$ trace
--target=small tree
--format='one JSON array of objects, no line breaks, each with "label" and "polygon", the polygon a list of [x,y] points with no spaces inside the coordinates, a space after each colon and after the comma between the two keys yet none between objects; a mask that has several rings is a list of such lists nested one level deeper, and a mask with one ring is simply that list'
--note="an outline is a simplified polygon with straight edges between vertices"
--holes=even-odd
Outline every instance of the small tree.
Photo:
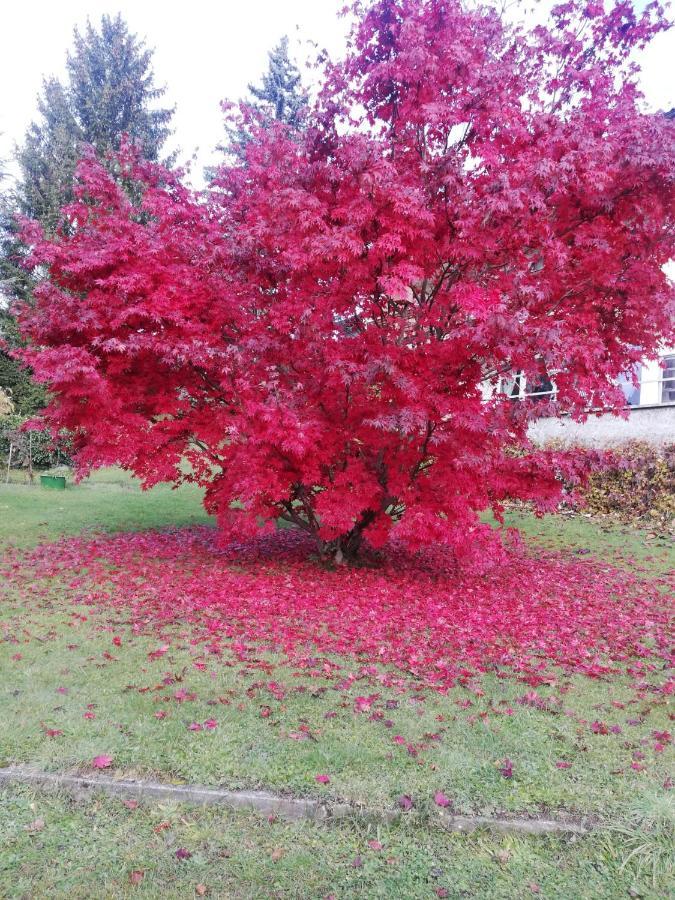
[{"label": "small tree", "polygon": [[601,5],[573,0],[554,9],[551,21],[529,32],[509,23],[496,9],[465,7],[455,0],[376,0],[360,11],[345,61],[328,67],[321,94],[302,133],[282,123],[255,127],[245,157],[222,168],[207,202],[191,193],[175,175],[123,151],[118,164],[145,189],[132,201],[91,155],[82,163],[78,198],[68,211],[69,228],[50,240],[29,226],[35,261],[50,272],[23,327],[37,347],[26,356],[55,394],[46,418],[74,433],[81,468],[120,462],[146,482],[192,480],[206,486],[206,507],[239,536],[282,518],[313,535],[321,552],[339,560],[393,537],[413,547],[442,541],[460,555],[492,539],[476,515],[514,496],[551,509],[560,497],[559,471],[574,481],[577,459],[535,449],[527,442],[527,423],[551,405],[514,401],[497,390],[501,374],[556,381],[557,411],[582,420],[590,409],[623,405],[614,378],[672,334],[673,292],[661,268],[674,253],[674,125],[663,115],[643,115],[630,54],[665,26],[658,5],[637,16],[630,3],[616,3],[606,15]]}]

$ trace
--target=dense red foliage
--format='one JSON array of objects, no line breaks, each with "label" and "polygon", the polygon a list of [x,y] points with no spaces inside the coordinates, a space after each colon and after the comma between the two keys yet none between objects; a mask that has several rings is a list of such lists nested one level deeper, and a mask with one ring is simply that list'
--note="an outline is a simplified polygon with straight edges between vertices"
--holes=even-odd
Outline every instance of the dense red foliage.
[{"label": "dense red foliage", "polygon": [[[470,684],[485,671],[522,679],[531,686],[559,681],[565,674],[578,673],[591,677],[628,672],[638,681],[646,677],[671,691],[668,675],[672,638],[672,605],[658,584],[595,562],[546,553],[538,558],[513,549],[508,566],[496,567],[486,575],[452,574],[437,553],[412,557],[402,551],[390,552],[379,568],[328,572],[308,557],[308,542],[289,531],[219,551],[213,529],[203,528],[161,534],[152,532],[94,539],[72,539],[8,559],[1,576],[39,599],[45,580],[57,577],[73,601],[120,612],[136,632],[157,633],[159,646],[151,656],[159,658],[169,650],[176,628],[206,655],[233,655],[249,666],[271,673],[279,660],[266,658],[266,650],[280,653],[283,661],[305,675],[344,679],[344,659],[353,658],[375,681],[385,685],[418,685],[444,690],[456,683]],[[366,710],[371,702],[364,696],[355,701]],[[162,638],[166,626],[173,637]]]},{"label": "dense red foliage", "polygon": [[323,551],[340,557],[358,550],[363,532],[375,547],[392,538],[411,546],[439,542],[470,549],[492,536],[475,513],[517,496],[550,508],[560,494],[555,471],[564,465],[568,481],[576,478],[575,462],[527,447],[526,425],[546,404],[515,404],[492,392],[501,374],[520,370],[534,383],[543,376],[555,378],[559,410],[583,418],[588,408],[623,402],[612,379],[671,334],[673,296],[661,267],[675,252],[672,222],[675,148],[672,123],[663,115],[643,115],[630,54],[664,26],[661,9],[653,3],[640,15],[624,0],[605,13],[601,3],[573,0],[556,7],[549,22],[526,33],[492,8],[465,8],[454,0],[377,0],[360,8],[345,61],[326,67],[323,87],[301,134],[282,126],[256,129],[245,159],[223,168],[209,192],[195,196],[175,174],[139,161],[129,149],[119,157],[120,187],[92,157],[79,166],[79,200],[67,210],[68,225],[51,241],[28,228],[36,263],[50,272],[22,325],[38,349],[26,355],[39,377],[52,385],[51,424],[73,430],[81,468],[121,462],[149,483],[190,478],[207,486],[206,504],[236,535],[283,517],[316,536]]}]

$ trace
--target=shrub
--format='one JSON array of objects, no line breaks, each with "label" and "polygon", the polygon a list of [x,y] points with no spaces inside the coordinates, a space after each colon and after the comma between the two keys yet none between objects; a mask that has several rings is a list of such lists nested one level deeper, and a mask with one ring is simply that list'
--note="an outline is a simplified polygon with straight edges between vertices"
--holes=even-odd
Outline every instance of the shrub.
[{"label": "shrub", "polygon": [[675,520],[675,443],[659,448],[640,442],[632,442],[611,451],[609,465],[591,475],[584,494],[587,510],[592,513],[617,515],[625,521],[645,521],[661,527],[672,527]]},{"label": "shrub", "polygon": [[355,23],[345,58],[325,68],[302,129],[258,121],[245,106],[232,114],[252,123],[245,155],[227,157],[206,192],[194,193],[177,171],[147,162],[127,143],[107,166],[89,149],[78,168],[74,203],[64,208],[62,225],[46,236],[37,223],[23,223],[36,277],[35,303],[20,310],[25,361],[52,394],[45,421],[75,433],[79,471],[119,463],[149,486],[163,481],[200,483],[226,540],[273,528],[279,518],[311,534],[322,557],[340,562],[391,541],[414,549],[442,543],[462,562],[470,556],[481,566],[499,539],[477,515],[490,508],[499,518],[505,499],[533,500],[541,511],[557,508],[562,480],[577,484],[586,455],[549,455],[527,444],[527,425],[547,407],[534,399],[515,404],[499,388],[501,378],[514,370],[540,386],[555,372],[557,413],[583,420],[588,408],[624,404],[616,377],[666,342],[672,332],[672,290],[662,266],[675,255],[675,149],[670,118],[642,113],[630,54],[668,25],[657,3],[637,14],[624,2],[605,12],[602,4],[575,0],[554,7],[547,22],[528,33],[492,6],[444,0],[376,0],[354,3]]},{"label": "shrub", "polygon": [[25,420],[20,415],[14,414],[0,416],[0,456],[6,463],[11,443],[14,447],[12,459],[14,465],[24,467],[28,465],[29,448],[33,467],[39,469],[45,469],[60,464],[70,464],[69,439],[65,431],[56,443],[48,430],[32,431],[30,440],[28,433],[20,430]]}]

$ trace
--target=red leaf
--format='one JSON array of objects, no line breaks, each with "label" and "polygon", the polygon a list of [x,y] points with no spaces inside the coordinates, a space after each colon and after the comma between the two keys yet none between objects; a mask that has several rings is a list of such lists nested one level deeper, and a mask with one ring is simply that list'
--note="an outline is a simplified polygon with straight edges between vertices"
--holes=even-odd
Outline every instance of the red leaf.
[{"label": "red leaf", "polygon": [[509,779],[513,776],[513,764],[511,760],[505,759],[502,765],[498,768],[503,777]]}]

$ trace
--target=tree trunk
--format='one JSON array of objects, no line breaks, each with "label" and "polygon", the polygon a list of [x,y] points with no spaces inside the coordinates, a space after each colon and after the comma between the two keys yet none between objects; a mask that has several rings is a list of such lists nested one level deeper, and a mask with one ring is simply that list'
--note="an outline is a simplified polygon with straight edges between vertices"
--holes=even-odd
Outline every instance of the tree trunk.
[{"label": "tree trunk", "polygon": [[350,531],[336,539],[327,542],[319,541],[319,551],[322,558],[326,561],[332,560],[336,565],[353,564],[359,560],[364,546],[363,534],[365,529],[371,524],[375,517],[375,512],[366,509],[358,521]]}]

